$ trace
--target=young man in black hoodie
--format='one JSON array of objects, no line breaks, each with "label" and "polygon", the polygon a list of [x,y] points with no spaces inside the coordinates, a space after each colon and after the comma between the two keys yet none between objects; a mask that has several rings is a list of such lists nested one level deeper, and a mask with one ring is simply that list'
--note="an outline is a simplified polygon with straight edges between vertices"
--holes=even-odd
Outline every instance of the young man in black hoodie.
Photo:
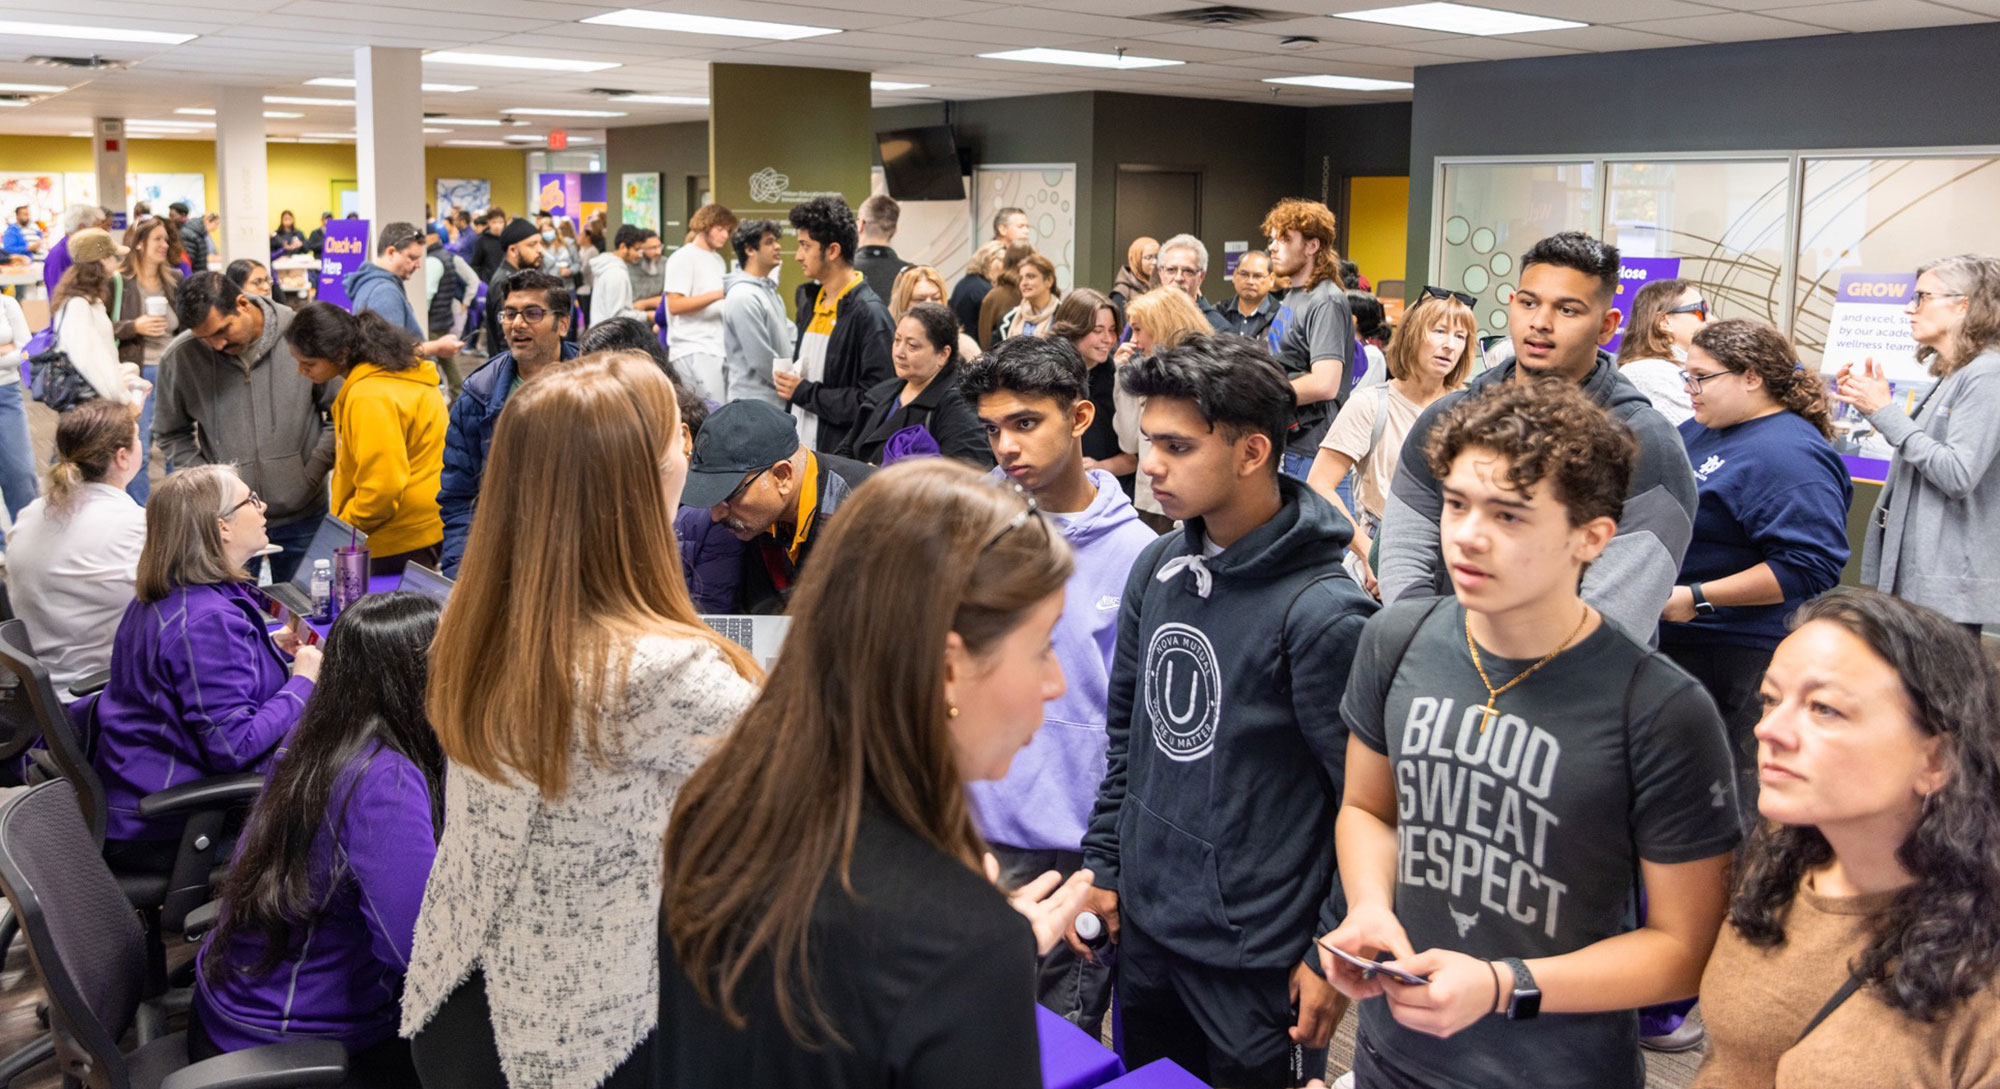
[{"label": "young man in black hoodie", "polygon": [[853,264],[859,234],[854,215],[842,197],[822,196],[790,209],[789,221],[797,231],[796,257],[810,283],[801,286],[796,297],[797,354],[793,369],[773,372],[775,391],[793,407],[802,441],[808,448],[825,453],[840,449],[850,430],[862,424],[862,394],[894,375],[891,347],[894,326],[882,301]]},{"label": "young man in black hoodie", "polygon": [[1636,1007],[1692,997],[1727,908],[1729,854],[1739,841],[1731,750],[1717,709],[1700,684],[1580,595],[1584,573],[1614,542],[1638,448],[1630,431],[1569,382],[1496,383],[1443,413],[1420,449],[1444,494],[1442,538],[1454,596],[1395,602],[1369,623],[1343,697],[1342,718],[1352,729],[1337,836],[1348,914],[1323,943],[1368,962],[1391,953],[1391,966],[1427,982],[1363,975],[1329,955],[1334,980],[1361,1005],[1356,1082],[1385,1089],[1454,1089],[1531,1084],[1544,1089],[1638,1089],[1645,1084]]},{"label": "young man in black hoodie", "polygon": [[1629,633],[1651,644],[1692,534],[1697,489],[1681,438],[1600,347],[1616,333],[1621,316],[1614,304],[1621,275],[1618,249],[1580,232],[1566,232],[1538,241],[1522,258],[1520,284],[1508,306],[1508,322],[1516,360],[1482,373],[1463,391],[1440,398],[1417,418],[1405,443],[1384,512],[1378,580],[1383,602],[1451,592],[1437,526],[1444,506],[1441,487],[1423,455],[1432,428],[1460,400],[1493,383],[1555,376],[1580,385],[1586,394],[1631,429],[1640,446],[1616,535],[1584,577],[1583,598]]},{"label": "young man in black hoodie", "polygon": [[1375,607],[1339,564],[1352,529],[1327,501],[1278,469],[1296,400],[1283,370],[1262,346],[1241,337],[1201,336],[1129,366],[1120,377],[1128,392],[1145,400],[1140,424],[1153,446],[1142,465],[1164,510],[1185,525],[1142,553],[1120,599],[1117,643],[1109,690],[1107,770],[1083,842],[1084,863],[1097,877],[1089,902],[1119,940],[1118,991],[1128,1065],[1169,1057],[1207,1083],[1250,1089],[1301,1085],[1324,1070],[1324,1049],[1343,1007],[1321,975],[1313,937],[1343,915],[1330,827],[1339,802],[1347,733],[1337,711],[1360,631]]}]

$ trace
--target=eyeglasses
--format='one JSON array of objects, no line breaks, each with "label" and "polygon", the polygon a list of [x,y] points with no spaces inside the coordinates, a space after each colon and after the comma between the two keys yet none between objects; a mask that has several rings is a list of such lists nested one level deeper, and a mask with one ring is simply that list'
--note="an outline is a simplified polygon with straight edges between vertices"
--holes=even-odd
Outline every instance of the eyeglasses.
[{"label": "eyeglasses", "polygon": [[1666,311],[1667,314],[1695,313],[1704,321],[1708,320],[1710,312],[1709,304],[1703,299],[1698,298],[1693,302]]},{"label": "eyeglasses", "polygon": [[1469,308],[1476,306],[1477,300],[1475,296],[1467,293],[1449,290],[1441,287],[1426,284],[1421,290],[1424,295],[1442,300],[1448,300],[1455,299]]},{"label": "eyeglasses", "polygon": [[995,481],[996,485],[1011,490],[1024,501],[1024,508],[988,539],[979,552],[982,556],[993,548],[1010,533],[1026,525],[1039,515],[1039,505],[1035,496],[1019,485],[1011,482]]},{"label": "eyeglasses", "polygon": [[509,308],[501,309],[496,316],[501,324],[509,324],[522,319],[531,325],[537,325],[549,317],[552,311],[542,307],[531,306],[519,309]]},{"label": "eyeglasses", "polygon": [[1157,273],[1164,278],[1196,277],[1200,275],[1201,269],[1194,267],[1162,264],[1157,266]]},{"label": "eyeglasses", "polygon": [[253,505],[260,511],[266,509],[266,503],[255,490],[251,490],[245,499],[229,507],[218,517],[222,520],[227,520],[244,507]]},{"label": "eyeglasses", "polygon": [[1696,374],[1690,371],[1682,370],[1681,374],[1685,388],[1698,395],[1703,391],[1703,385],[1706,381],[1736,373],[1728,370],[1704,374]]},{"label": "eyeglasses", "polygon": [[756,470],[743,480],[741,484],[724,498],[719,505],[730,506],[742,497],[756,480],[769,471],[769,467]]},{"label": "eyeglasses", "polygon": [[1966,298],[1965,293],[1945,292],[1933,292],[1917,291],[1912,294],[1911,305],[1913,309],[1921,309],[1930,299],[1953,298]]}]

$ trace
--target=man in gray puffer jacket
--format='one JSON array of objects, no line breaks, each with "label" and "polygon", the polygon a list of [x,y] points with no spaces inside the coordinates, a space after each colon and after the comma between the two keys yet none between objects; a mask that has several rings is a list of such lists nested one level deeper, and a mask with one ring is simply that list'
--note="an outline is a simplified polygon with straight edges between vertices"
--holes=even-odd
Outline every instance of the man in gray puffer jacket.
[{"label": "man in gray puffer jacket", "polygon": [[232,463],[266,506],[267,536],[282,550],[271,558],[273,582],[289,580],[328,509],[327,477],[333,465],[335,434],[325,420],[342,383],[316,385],[302,375],[284,337],[293,311],[264,298],[242,293],[220,273],[196,273],[182,284],[176,306],[182,331],[162,354],[155,391],[154,439],[172,465],[179,468],[216,463]]},{"label": "man in gray puffer jacket", "polygon": [[782,260],[779,224],[766,218],[743,222],[734,231],[731,239],[741,270],[725,275],[722,309],[724,324],[725,402],[751,397],[785,409],[789,403],[777,393],[772,380],[773,361],[780,360],[789,365],[795,353],[795,330],[770,274]]}]

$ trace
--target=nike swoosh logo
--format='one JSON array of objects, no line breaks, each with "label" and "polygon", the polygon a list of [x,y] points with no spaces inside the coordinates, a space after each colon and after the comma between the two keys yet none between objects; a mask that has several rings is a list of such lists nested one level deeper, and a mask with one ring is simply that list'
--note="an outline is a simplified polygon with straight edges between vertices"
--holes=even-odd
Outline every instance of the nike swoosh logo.
[{"label": "nike swoosh logo", "polygon": [[1108,595],[1100,596],[1100,598],[1096,605],[1097,609],[1103,611],[1116,610],[1119,606],[1121,600],[1117,597]]}]

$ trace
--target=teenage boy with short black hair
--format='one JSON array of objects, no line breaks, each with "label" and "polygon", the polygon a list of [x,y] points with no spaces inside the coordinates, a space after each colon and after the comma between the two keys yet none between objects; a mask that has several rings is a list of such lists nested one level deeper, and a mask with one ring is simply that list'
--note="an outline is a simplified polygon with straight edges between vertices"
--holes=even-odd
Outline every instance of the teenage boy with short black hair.
[{"label": "teenage boy with short black hair", "polygon": [[891,348],[894,326],[883,302],[852,264],[859,236],[855,216],[840,196],[817,197],[790,210],[788,219],[797,232],[796,257],[810,283],[801,286],[796,302],[797,355],[793,369],[773,373],[774,388],[793,408],[803,443],[816,451],[839,450],[850,430],[862,423],[862,395],[894,374]]},{"label": "teenage boy with short black hair", "polygon": [[1584,576],[1583,598],[1628,632],[1650,642],[1679,573],[1680,563],[1690,541],[1697,496],[1695,480],[1678,433],[1600,347],[1616,333],[1621,315],[1613,304],[1620,276],[1618,249],[1580,232],[1566,232],[1539,241],[1522,257],[1520,283],[1507,308],[1515,359],[1481,374],[1463,391],[1440,398],[1417,418],[1405,443],[1385,506],[1377,572],[1382,601],[1447,593],[1451,589],[1438,531],[1443,502],[1441,487],[1424,454],[1429,433],[1458,401],[1491,384],[1553,376],[1579,385],[1592,400],[1630,428],[1640,446],[1616,534]]},{"label": "teenage boy with short black hair", "polygon": [[[1640,1087],[1645,1081],[1636,1008],[1693,996],[1727,904],[1727,865],[1739,837],[1731,756],[1718,712],[1700,684],[1594,609],[1578,592],[1583,574],[1614,538],[1638,447],[1631,434],[1570,382],[1501,383],[1445,412],[1422,448],[1444,494],[1442,537],[1455,597],[1397,602],[1368,625],[1341,708],[1352,734],[1337,833],[1348,915],[1323,942],[1369,961],[1393,953],[1395,967],[1429,979],[1427,986],[1363,977],[1328,956],[1338,986],[1362,1005],[1356,1084],[1461,1088],[1530,1082],[1540,1087]],[[1645,924],[1633,922],[1643,892]]]},{"label": "teenage boy with short black hair", "polygon": [[1124,368],[1119,381],[1143,403],[1141,428],[1152,444],[1141,465],[1167,515],[1185,524],[1142,554],[1121,597],[1117,646],[1109,698],[1107,768],[1084,840],[1084,862],[1097,878],[1087,903],[1108,921],[1120,944],[1118,989],[1127,1063],[1171,1058],[1206,1083],[1250,1089],[1298,1085],[1324,1070],[1324,1048],[1344,1005],[1321,976],[1313,936],[1330,929],[1343,913],[1330,828],[1338,805],[1347,732],[1336,710],[1364,622],[1375,606],[1340,566],[1351,528],[1327,501],[1278,469],[1295,402],[1284,372],[1260,344],[1232,335],[1199,336]]},{"label": "teenage boy with short black hair", "polygon": [[[958,390],[976,409],[998,467],[996,473],[1027,491],[1071,545],[1076,562],[1051,640],[1068,688],[1064,695],[1046,705],[1046,725],[1016,757],[1003,780],[968,784],[980,829],[1001,864],[1001,884],[1016,888],[1053,869],[1065,880],[1082,867],[1082,838],[1106,765],[1106,709],[1121,597],[1136,561],[1158,536],[1141,522],[1114,475],[1085,469],[1082,440],[1095,418],[1084,359],[1068,340],[1057,337],[1016,337],[962,366]],[[1064,945],[1042,958],[1038,990],[1041,1003],[1095,1034],[1110,1000],[1109,968]]]}]

